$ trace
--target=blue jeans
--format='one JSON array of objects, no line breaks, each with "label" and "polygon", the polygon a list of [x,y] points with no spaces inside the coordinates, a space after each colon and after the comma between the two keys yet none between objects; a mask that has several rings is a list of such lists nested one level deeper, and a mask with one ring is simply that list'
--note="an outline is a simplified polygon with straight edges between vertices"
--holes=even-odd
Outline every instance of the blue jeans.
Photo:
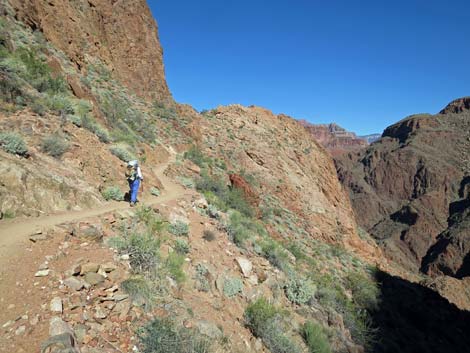
[{"label": "blue jeans", "polygon": [[138,191],[140,186],[140,179],[136,179],[133,181],[129,181],[130,195],[130,202],[135,203],[137,200]]}]

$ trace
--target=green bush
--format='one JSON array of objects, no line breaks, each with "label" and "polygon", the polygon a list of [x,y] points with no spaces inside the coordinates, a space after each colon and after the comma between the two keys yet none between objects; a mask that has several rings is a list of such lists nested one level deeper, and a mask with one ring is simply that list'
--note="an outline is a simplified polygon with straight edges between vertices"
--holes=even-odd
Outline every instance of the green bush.
[{"label": "green bush", "polygon": [[177,178],[176,176],[176,180],[182,185],[186,188],[187,188],[191,189],[195,187],[195,184],[192,178],[178,176]]},{"label": "green bush", "polygon": [[375,310],[378,308],[379,304],[380,289],[374,279],[363,274],[359,272],[350,272],[346,278],[346,284],[347,288],[351,290],[353,297],[354,302],[361,308],[369,310]]},{"label": "green bush", "polygon": [[141,273],[149,275],[153,275],[160,261],[160,240],[152,234],[146,233],[139,233],[131,230],[130,234],[125,234],[121,237],[112,239],[111,245],[118,249],[121,254],[128,254],[130,259],[130,265],[134,273]]},{"label": "green bush", "polygon": [[167,221],[166,223],[163,218],[150,207],[146,206],[142,206],[137,208],[135,215],[139,223],[143,223],[145,225],[146,229],[149,234],[153,234],[162,233],[166,228]]},{"label": "green bush", "polygon": [[226,278],[224,282],[223,287],[223,291],[224,295],[230,298],[242,292],[243,288],[243,284],[241,280],[238,278]]},{"label": "green bush", "polygon": [[245,198],[243,192],[237,189],[233,189],[228,186],[222,178],[214,176],[210,176],[207,172],[203,172],[200,177],[196,182],[196,189],[204,194],[209,202],[209,203],[213,204],[218,208],[224,211],[228,211],[230,208],[238,211],[247,217],[252,217],[254,213],[252,208]]},{"label": "green bush", "polygon": [[209,280],[210,275],[209,271],[206,266],[202,264],[198,264],[195,269],[196,275],[195,277],[196,281],[196,288],[200,291],[206,292],[210,291],[211,287]]},{"label": "green bush", "polygon": [[52,134],[54,135],[49,135],[43,138],[41,144],[41,148],[43,152],[48,154],[53,157],[60,158],[64,153],[68,151],[69,147],[69,143],[64,137],[57,134]]},{"label": "green bush", "polygon": [[177,238],[175,241],[175,249],[178,253],[182,254],[186,254],[189,253],[190,249],[190,246],[187,240],[183,238]]},{"label": "green bush", "polygon": [[172,223],[171,223],[168,229],[170,233],[176,236],[188,236],[189,232],[189,225],[179,220],[176,221]]},{"label": "green bush", "polygon": [[158,188],[154,187],[153,186],[150,190],[150,193],[154,196],[160,196],[160,190]]},{"label": "green bush", "polygon": [[115,186],[108,186],[102,193],[102,195],[106,201],[114,200],[117,201],[123,201],[124,199],[124,193],[121,191],[119,187]]},{"label": "green bush", "polygon": [[154,301],[154,291],[151,287],[151,283],[146,279],[142,277],[138,276],[133,276],[121,282],[121,287],[123,291],[127,293],[134,302],[142,304],[145,308],[152,308]]},{"label": "green bush", "polygon": [[121,145],[114,145],[109,148],[110,152],[121,160],[127,163],[128,162],[136,159],[135,155],[134,155],[128,150],[127,146]]},{"label": "green bush", "polygon": [[325,334],[322,327],[318,324],[314,322],[308,321],[303,325],[301,330],[301,334],[308,348],[310,353],[331,353],[332,351],[326,335]]},{"label": "green bush", "polygon": [[272,353],[299,353],[303,351],[287,336],[285,335],[285,331],[280,322],[284,313],[268,302],[263,298],[261,298],[249,305],[245,311],[244,317],[247,326],[255,336],[260,337]]},{"label": "green bush", "polygon": [[184,153],[184,158],[190,160],[195,164],[202,168],[206,167],[206,165],[211,164],[211,159],[205,156],[199,148],[193,145],[189,150]]},{"label": "green bush", "polygon": [[245,242],[250,239],[254,238],[257,236],[265,237],[268,234],[262,224],[255,220],[246,216],[239,212],[234,210],[229,212],[229,219],[227,227],[227,231],[233,242],[239,246],[244,246]]},{"label": "green bush", "polygon": [[263,332],[266,328],[267,323],[273,320],[277,316],[281,314],[281,311],[271,304],[264,298],[261,298],[256,301],[252,303],[246,308],[244,317],[247,326],[257,337],[261,337]]},{"label": "green bush", "polygon": [[26,144],[23,139],[19,134],[10,132],[0,133],[0,145],[6,152],[23,156],[27,155],[28,151]]},{"label": "green bush", "polygon": [[181,283],[185,281],[186,277],[186,276],[182,268],[185,262],[185,257],[182,255],[175,252],[172,253],[171,252],[166,260],[166,261],[165,265],[170,275],[177,283]]},{"label": "green bush", "polygon": [[287,297],[291,302],[302,305],[307,303],[313,298],[316,291],[316,286],[309,280],[294,277],[288,281],[285,287],[285,292]]},{"label": "green bush", "polygon": [[91,114],[86,114],[82,116],[81,117],[81,122],[83,127],[88,130],[95,134],[101,142],[106,143],[110,143],[111,139],[110,135],[107,129],[106,129],[95,121],[90,115]]},{"label": "green bush", "polygon": [[178,327],[169,319],[156,318],[138,331],[138,335],[143,347],[143,353],[211,353],[211,345],[208,339],[195,331],[182,327]]},{"label": "green bush", "polygon": [[53,94],[55,95],[48,96],[45,101],[46,106],[52,111],[56,113],[61,115],[65,115],[74,114],[74,107],[71,100],[69,96],[62,94]]},{"label": "green bush", "polygon": [[285,249],[277,242],[270,238],[267,238],[261,242],[261,246],[262,254],[272,265],[286,272],[289,272],[290,268],[288,255]]}]

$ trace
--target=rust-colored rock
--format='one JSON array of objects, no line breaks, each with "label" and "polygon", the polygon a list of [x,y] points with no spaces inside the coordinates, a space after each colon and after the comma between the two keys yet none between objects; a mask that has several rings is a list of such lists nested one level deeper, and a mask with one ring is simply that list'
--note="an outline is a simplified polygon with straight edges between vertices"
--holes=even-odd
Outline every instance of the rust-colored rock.
[{"label": "rust-colored rock", "polygon": [[250,185],[241,175],[235,174],[230,174],[229,177],[232,188],[235,188],[242,191],[245,197],[252,206],[257,207],[259,204],[259,197]]},{"label": "rust-colored rock", "polygon": [[148,99],[157,99],[161,101],[171,101],[172,99],[165,79],[162,49],[159,40],[155,21],[145,0],[127,1],[114,1],[104,0],[82,1],[77,2],[52,0],[48,1],[34,0],[9,0],[17,13],[17,17],[31,27],[42,31],[47,39],[54,45],[66,53],[79,69],[85,69],[88,63],[87,56],[99,58],[123,84],[139,95]]},{"label": "rust-colored rock", "polygon": [[354,133],[348,131],[334,123],[328,124],[312,124],[304,120],[299,120],[300,124],[321,144],[334,156],[338,156],[348,152],[357,151],[367,146],[368,144],[367,140],[359,137]]},{"label": "rust-colored rock", "polygon": [[[418,271],[423,265],[429,273],[455,275],[463,265],[463,260],[470,249],[461,246],[461,241],[454,240],[459,246],[450,245],[444,238],[451,238],[449,231],[460,239],[469,231],[465,227],[457,229],[451,218],[452,209],[457,205],[462,206],[468,178],[470,171],[470,111],[464,110],[457,115],[447,108],[448,113],[435,115],[425,114],[411,116],[387,128],[379,141],[362,151],[336,158],[337,171],[343,185],[348,189],[359,225],[371,233],[383,248],[388,258],[413,271]],[[439,236],[442,240],[430,250]],[[439,261],[440,265],[431,265],[432,261]],[[463,106],[457,103],[448,106]],[[426,256],[432,250],[434,255]]]},{"label": "rust-colored rock", "polygon": [[[380,251],[360,239],[356,232],[356,226],[350,204],[337,178],[331,157],[296,120],[285,115],[276,115],[264,108],[233,105],[218,108],[207,113],[208,118],[203,120],[201,124],[203,143],[207,148],[206,152],[226,160],[229,169],[247,171],[259,185],[246,185],[246,181],[233,176],[233,184],[239,184],[241,188],[252,189],[247,193],[258,195],[261,205],[265,209],[273,209],[285,218],[287,213],[292,214],[293,222],[297,222],[289,232],[304,230],[312,237],[326,242],[342,244],[359,252],[367,259],[379,259]],[[277,234],[281,237],[287,235]]]}]

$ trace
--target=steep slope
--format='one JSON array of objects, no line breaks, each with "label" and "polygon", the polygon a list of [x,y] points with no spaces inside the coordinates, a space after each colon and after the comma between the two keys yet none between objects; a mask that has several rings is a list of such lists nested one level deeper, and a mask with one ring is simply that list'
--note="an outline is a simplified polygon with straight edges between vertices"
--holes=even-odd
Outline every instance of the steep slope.
[{"label": "steep slope", "polygon": [[[258,206],[266,208],[286,208],[299,219],[296,226],[311,237],[333,243],[348,244],[370,256],[378,255],[374,249],[359,239],[350,205],[334,173],[334,164],[328,154],[297,121],[285,115],[276,115],[265,109],[257,107],[232,106],[220,107],[205,114],[205,120],[201,126],[203,141],[209,152],[227,161],[229,167],[241,173],[248,171],[255,181],[252,185],[260,199]],[[288,236],[281,233],[282,238]]]},{"label": "steep slope", "polygon": [[343,185],[348,189],[358,223],[375,237],[387,255],[407,268],[417,272],[421,266],[421,262],[439,235],[449,227],[453,229],[457,226],[449,217],[461,199],[467,197],[463,193],[466,183],[466,177],[470,172],[469,150],[470,124],[470,111],[465,108],[464,99],[453,102],[438,115],[417,115],[409,117],[387,128],[384,132],[381,139],[362,152],[349,154],[336,160],[337,171]]},{"label": "steep slope", "polygon": [[100,59],[119,80],[123,84],[137,94],[148,99],[157,99],[161,101],[172,100],[165,78],[161,45],[158,38],[157,27],[145,0],[131,1],[109,1],[105,0],[71,1],[11,0],[16,17],[32,28],[43,32],[46,39],[68,56],[80,71],[85,72],[89,56]]},{"label": "steep slope", "polygon": [[356,151],[367,146],[369,144],[365,139],[358,137],[355,133],[347,131],[345,129],[334,123],[328,124],[312,124],[304,120],[300,120],[300,122],[312,135],[317,141],[321,144],[334,156],[338,156],[348,152]]}]

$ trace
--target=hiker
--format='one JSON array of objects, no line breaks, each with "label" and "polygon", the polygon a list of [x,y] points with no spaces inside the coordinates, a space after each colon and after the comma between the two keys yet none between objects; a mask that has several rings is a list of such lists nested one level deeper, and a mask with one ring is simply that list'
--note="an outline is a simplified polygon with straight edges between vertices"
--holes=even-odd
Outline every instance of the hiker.
[{"label": "hiker", "polygon": [[129,192],[130,198],[130,206],[132,207],[136,204],[137,200],[138,191],[143,179],[142,173],[137,160],[133,160],[127,163],[126,177],[128,181],[130,190]]}]

